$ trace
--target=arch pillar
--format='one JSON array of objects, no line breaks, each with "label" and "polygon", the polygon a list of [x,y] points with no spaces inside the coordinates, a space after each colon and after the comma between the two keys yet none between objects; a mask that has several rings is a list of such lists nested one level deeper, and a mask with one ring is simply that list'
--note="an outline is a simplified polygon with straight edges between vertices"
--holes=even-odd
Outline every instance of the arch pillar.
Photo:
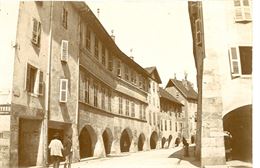
[{"label": "arch pillar", "polygon": [[96,132],[97,137],[97,141],[95,146],[93,156],[96,157],[105,157],[106,155],[103,141],[102,134],[101,130],[99,129],[97,129]]}]

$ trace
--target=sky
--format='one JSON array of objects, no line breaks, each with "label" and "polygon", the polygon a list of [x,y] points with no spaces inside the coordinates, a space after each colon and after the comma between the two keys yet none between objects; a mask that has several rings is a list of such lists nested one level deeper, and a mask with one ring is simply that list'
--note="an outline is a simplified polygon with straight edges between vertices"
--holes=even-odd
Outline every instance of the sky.
[{"label": "sky", "polygon": [[[192,48],[192,40],[188,12],[188,5],[187,1],[156,0],[119,0],[86,0],[87,4],[98,18],[109,34],[111,34],[111,30],[114,30],[115,40],[118,47],[127,55],[133,55],[135,61],[143,67],[156,66],[162,81],[162,88],[166,85],[169,79],[169,78],[174,78],[176,72],[176,77],[180,80],[184,78],[184,72],[188,72],[188,79],[193,83],[196,89],[196,72]],[[100,11],[98,17],[97,12],[98,7]],[[132,48],[132,54],[130,51]]]}]

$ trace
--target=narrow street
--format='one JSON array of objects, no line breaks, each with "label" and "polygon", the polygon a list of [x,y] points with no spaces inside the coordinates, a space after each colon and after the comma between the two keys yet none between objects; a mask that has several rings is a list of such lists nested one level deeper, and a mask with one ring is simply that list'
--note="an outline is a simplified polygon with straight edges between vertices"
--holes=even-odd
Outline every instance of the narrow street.
[{"label": "narrow street", "polygon": [[132,153],[126,153],[122,154],[119,156],[110,156],[106,158],[102,158],[100,159],[83,161],[81,162],[72,164],[72,168],[85,168],[83,167],[92,168],[157,168],[161,167],[166,168],[179,168],[177,167],[186,168],[194,168],[199,166],[199,162],[195,161],[195,159],[191,153],[191,157],[183,157],[183,153],[180,146],[176,148],[166,149],[155,150],[142,152]]}]

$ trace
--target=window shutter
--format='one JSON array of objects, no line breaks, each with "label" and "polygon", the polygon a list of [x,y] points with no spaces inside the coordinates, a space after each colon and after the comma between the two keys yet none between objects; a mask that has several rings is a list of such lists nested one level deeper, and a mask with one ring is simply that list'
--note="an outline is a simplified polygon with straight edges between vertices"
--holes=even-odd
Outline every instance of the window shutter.
[{"label": "window shutter", "polygon": [[30,71],[31,69],[29,64],[27,64],[26,69],[27,67],[26,72],[26,91],[29,91],[30,89]]},{"label": "window shutter", "polygon": [[195,21],[195,25],[196,39],[196,43],[197,45],[201,45],[202,42],[201,37],[201,23],[200,19],[198,19]]},{"label": "window shutter", "polygon": [[68,90],[68,79],[60,79],[60,102],[65,102],[63,103],[67,102],[67,96],[68,92],[67,94]]},{"label": "window shutter", "polygon": [[239,76],[241,71],[240,68],[239,54],[238,49],[237,47],[231,47],[229,51],[229,52],[231,71],[233,77],[235,76]]},{"label": "window shutter", "polygon": [[68,60],[68,55],[69,57],[68,50],[68,46],[69,48],[68,43],[68,41],[66,40],[62,40],[61,49],[61,61],[67,62]]},{"label": "window shutter", "polygon": [[32,40],[31,38],[32,43],[37,44],[35,45],[39,45],[40,38],[41,26],[40,22],[38,21],[34,18],[33,17],[33,21],[32,36]]},{"label": "window shutter", "polygon": [[44,87],[43,76],[43,72],[41,71],[39,71],[39,95],[43,95],[44,91]]},{"label": "window shutter", "polygon": [[249,0],[234,0],[235,12],[235,19],[237,22],[242,21],[247,21],[252,20],[251,12],[250,8],[250,4]]}]

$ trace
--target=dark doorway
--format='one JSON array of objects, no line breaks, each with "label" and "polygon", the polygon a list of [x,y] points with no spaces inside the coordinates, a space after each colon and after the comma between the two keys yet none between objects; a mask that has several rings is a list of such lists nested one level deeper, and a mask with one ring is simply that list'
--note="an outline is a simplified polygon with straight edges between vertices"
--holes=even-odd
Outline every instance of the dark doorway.
[{"label": "dark doorway", "polygon": [[93,156],[94,152],[95,145],[97,140],[96,135],[92,127],[90,126],[85,126],[82,130],[79,136],[80,155],[80,158],[84,158],[91,157]]},{"label": "dark doorway", "polygon": [[164,136],[162,139],[162,147],[163,149],[166,141],[166,138]]},{"label": "dark doorway", "polygon": [[111,150],[112,141],[113,139],[112,134],[110,130],[110,129],[107,128],[103,133],[102,135],[105,151],[106,154],[109,154]]},{"label": "dark doorway", "polygon": [[142,151],[143,149],[144,144],[145,140],[145,137],[143,133],[139,135],[138,142],[138,151]]},{"label": "dark doorway", "polygon": [[121,135],[120,142],[120,148],[121,152],[129,152],[130,147],[132,139],[132,135],[130,130],[129,129],[125,129],[122,133]]},{"label": "dark doorway", "polygon": [[18,151],[19,167],[36,166],[37,161],[38,151],[40,143],[40,133],[42,120],[24,119],[20,119],[19,122],[19,140]]},{"label": "dark doorway", "polygon": [[158,136],[157,132],[153,131],[150,138],[150,147],[151,149],[155,149],[157,145],[158,137]]},{"label": "dark doorway", "polygon": [[244,106],[234,110],[225,115],[223,119],[224,129],[226,131],[230,132],[232,137],[230,141],[232,149],[232,150],[231,154],[233,159],[243,160],[248,161],[252,161],[252,105],[247,105],[249,106]]}]

